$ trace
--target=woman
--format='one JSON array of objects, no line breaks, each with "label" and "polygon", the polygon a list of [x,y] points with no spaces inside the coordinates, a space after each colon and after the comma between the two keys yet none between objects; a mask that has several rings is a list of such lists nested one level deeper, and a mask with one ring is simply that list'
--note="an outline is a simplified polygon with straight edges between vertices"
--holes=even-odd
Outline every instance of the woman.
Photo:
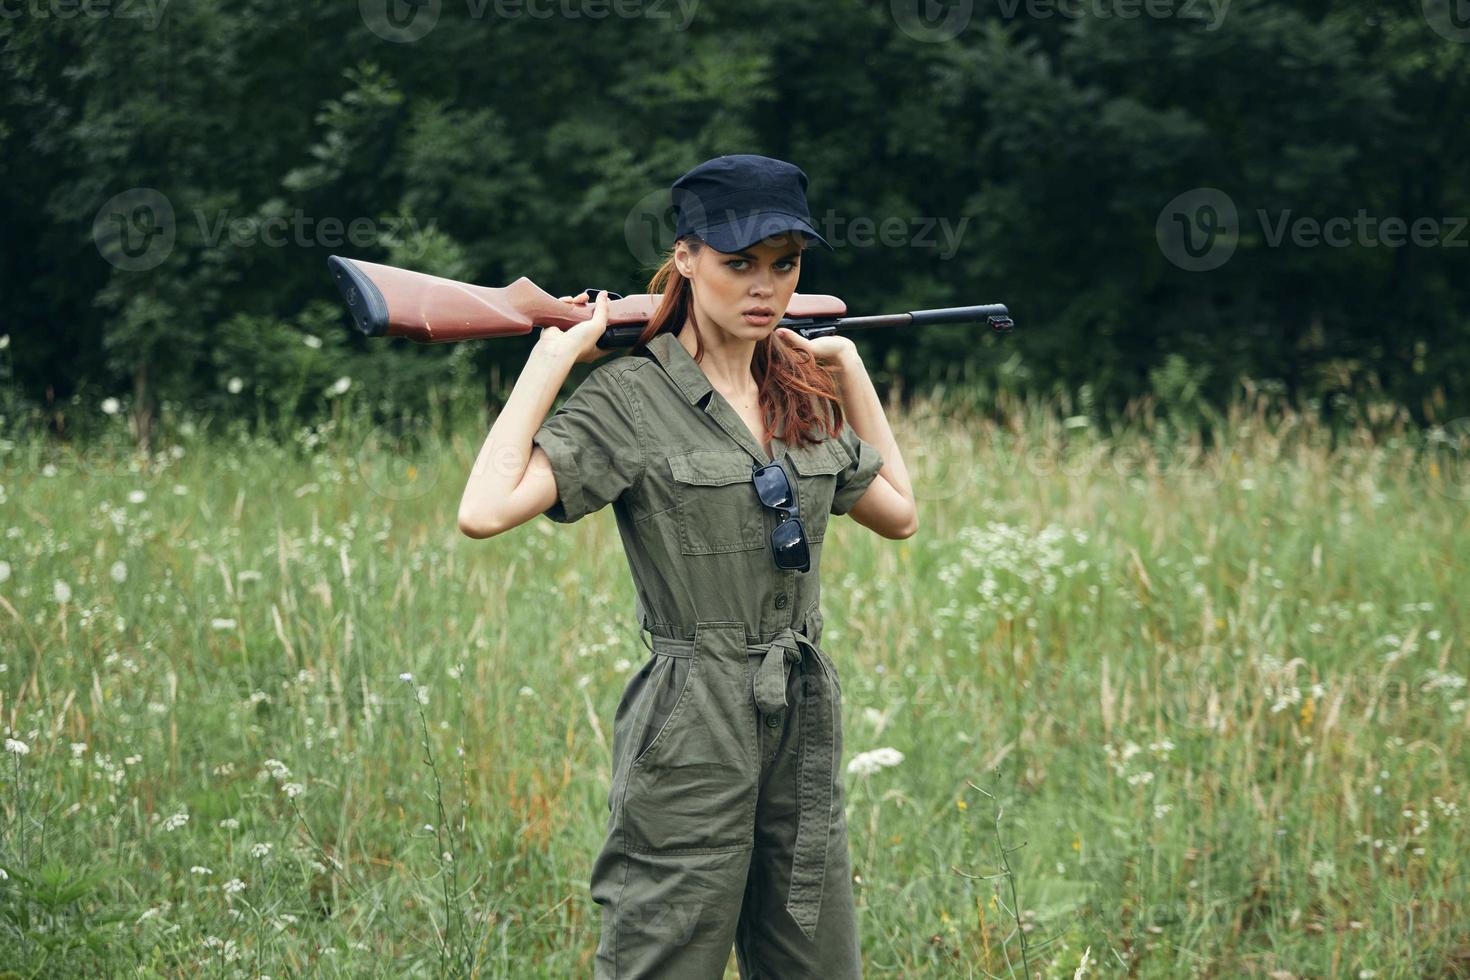
[{"label": "woman", "polygon": [[590,892],[603,913],[596,977],[720,978],[734,943],[742,978],[861,977],[843,792],[840,682],[833,661],[821,648],[819,557],[829,515],[845,513],[887,539],[907,538],[918,529],[911,483],[883,410],[851,339],[834,335],[810,341],[777,326],[796,287],[805,239],[827,245],[809,222],[805,174],[793,165],[761,156],[735,155],[708,160],[675,182],[676,244],[648,287],[663,301],[631,354],[598,366],[557,411],[538,426],[573,363],[596,360],[607,317],[606,295],[599,295],[593,318],[568,330],[544,329],[476,461],[458,513],[461,531],[476,538],[502,533],[540,514],[568,524],[611,503],[638,597],[634,613],[651,638],[651,657],[629,681],[616,713],[607,837],[592,870]]}]

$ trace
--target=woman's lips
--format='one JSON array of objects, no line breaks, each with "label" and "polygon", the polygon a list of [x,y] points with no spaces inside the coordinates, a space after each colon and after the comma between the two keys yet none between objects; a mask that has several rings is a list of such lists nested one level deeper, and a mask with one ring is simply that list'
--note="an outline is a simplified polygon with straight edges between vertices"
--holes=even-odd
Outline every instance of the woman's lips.
[{"label": "woman's lips", "polygon": [[774,313],[760,314],[744,313],[743,317],[747,323],[760,326],[770,324],[774,319]]}]

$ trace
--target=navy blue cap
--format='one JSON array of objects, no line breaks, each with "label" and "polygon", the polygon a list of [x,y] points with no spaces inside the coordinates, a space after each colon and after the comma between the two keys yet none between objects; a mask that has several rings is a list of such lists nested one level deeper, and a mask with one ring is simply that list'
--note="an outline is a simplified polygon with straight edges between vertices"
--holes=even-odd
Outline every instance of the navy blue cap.
[{"label": "navy blue cap", "polygon": [[737,252],[768,237],[797,230],[831,250],[832,246],[818,234],[811,221],[806,198],[807,176],[799,167],[781,160],[750,154],[723,155],[700,164],[675,181],[671,189],[676,225],[675,238],[695,234],[719,252]]}]

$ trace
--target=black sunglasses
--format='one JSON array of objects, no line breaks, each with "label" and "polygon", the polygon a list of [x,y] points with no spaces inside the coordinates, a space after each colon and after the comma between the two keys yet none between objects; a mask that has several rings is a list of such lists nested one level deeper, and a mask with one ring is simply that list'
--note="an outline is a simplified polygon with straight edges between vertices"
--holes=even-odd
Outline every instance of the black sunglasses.
[{"label": "black sunglasses", "polygon": [[809,550],[803,524],[800,520],[798,506],[790,482],[782,465],[777,461],[754,467],[752,478],[762,504],[783,513],[783,519],[771,533],[770,542],[776,565],[781,569],[808,572],[810,568]]}]

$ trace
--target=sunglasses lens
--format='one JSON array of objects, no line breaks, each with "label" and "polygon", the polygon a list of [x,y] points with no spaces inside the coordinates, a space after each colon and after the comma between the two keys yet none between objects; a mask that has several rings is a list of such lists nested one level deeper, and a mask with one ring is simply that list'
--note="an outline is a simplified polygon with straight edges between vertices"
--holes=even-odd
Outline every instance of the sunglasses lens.
[{"label": "sunglasses lens", "polygon": [[793,503],[790,485],[783,468],[778,464],[771,464],[755,472],[754,481],[758,495],[765,506],[775,508],[790,507]]},{"label": "sunglasses lens", "polygon": [[785,569],[805,569],[809,567],[809,553],[803,527],[799,518],[788,518],[780,523],[772,533],[772,546],[778,567]]}]

